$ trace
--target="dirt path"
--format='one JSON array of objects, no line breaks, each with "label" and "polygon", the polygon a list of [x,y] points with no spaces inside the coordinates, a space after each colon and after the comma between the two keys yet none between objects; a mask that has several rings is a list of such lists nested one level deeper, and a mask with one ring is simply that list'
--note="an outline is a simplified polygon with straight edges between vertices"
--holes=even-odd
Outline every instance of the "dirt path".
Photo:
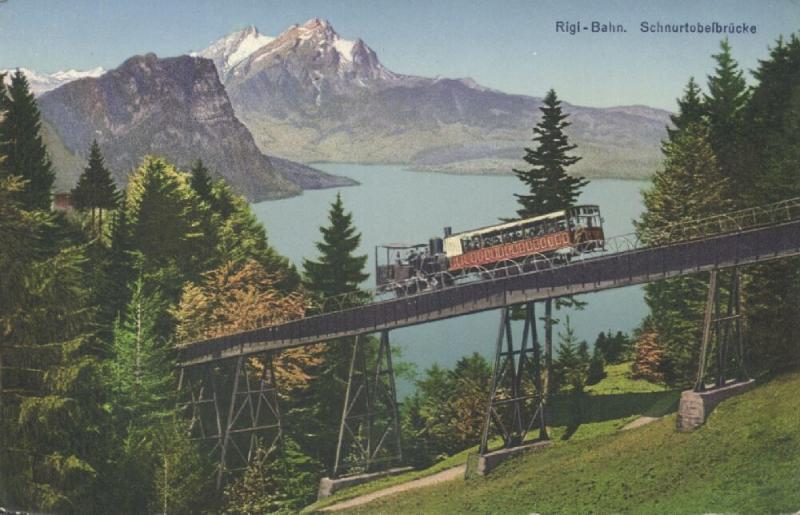
[{"label": "dirt path", "polygon": [[462,466],[451,468],[426,477],[397,485],[381,490],[350,499],[324,508],[318,511],[337,511],[365,504],[379,498],[402,492],[464,477],[465,467],[463,464]]},{"label": "dirt path", "polygon": [[[383,497],[460,478],[463,478],[465,470],[465,465],[451,468],[426,477],[397,485],[360,496],[321,509],[318,511],[338,511],[362,505]],[[627,430],[637,428],[660,419],[657,417],[641,416],[624,426],[621,430]]]},{"label": "dirt path", "polygon": [[625,425],[622,429],[623,431],[632,429],[643,426],[652,422],[659,420],[659,417],[642,416]]}]

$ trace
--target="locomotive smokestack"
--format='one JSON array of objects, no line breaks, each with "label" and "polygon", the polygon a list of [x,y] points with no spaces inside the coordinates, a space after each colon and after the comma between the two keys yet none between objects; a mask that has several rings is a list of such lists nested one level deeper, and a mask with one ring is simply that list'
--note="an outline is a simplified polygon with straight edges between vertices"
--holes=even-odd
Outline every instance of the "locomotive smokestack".
[{"label": "locomotive smokestack", "polygon": [[447,237],[451,236],[452,234],[452,227],[448,226],[444,227],[444,236]]}]

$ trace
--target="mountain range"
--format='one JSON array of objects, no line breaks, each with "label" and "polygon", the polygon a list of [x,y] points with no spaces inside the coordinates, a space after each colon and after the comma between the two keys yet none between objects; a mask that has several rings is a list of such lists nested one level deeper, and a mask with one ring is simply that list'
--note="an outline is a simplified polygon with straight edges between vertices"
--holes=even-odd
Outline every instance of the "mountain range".
[{"label": "mountain range", "polygon": [[[98,67],[84,71],[72,69],[62,71],[58,71],[52,74],[40,73],[23,67],[19,69],[27,78],[31,92],[36,96],[78,79],[88,77],[98,77],[106,72],[102,67]],[[0,69],[0,74],[5,74],[5,80],[6,84],[10,84],[11,74],[16,70],[8,69]]]},{"label": "mountain range", "polygon": [[[532,127],[540,120],[541,98],[508,94],[479,85],[472,79],[429,78],[395,73],[382,64],[375,53],[362,39],[344,40],[327,21],[315,18],[302,25],[293,25],[276,37],[264,36],[253,26],[229,35],[196,54],[214,60],[237,115],[250,130],[259,148],[267,153],[304,162],[324,161],[409,164],[421,169],[461,173],[507,172],[520,165],[524,147],[530,145]],[[570,116],[569,136],[579,145],[577,152],[584,157],[574,171],[590,176],[641,177],[650,174],[660,162],[660,143],[669,120],[669,112],[644,106],[597,108],[577,106],[564,102],[563,107]]]},{"label": "mountain range", "polygon": [[[297,163],[267,156],[257,148],[249,131],[236,117],[212,61],[198,57],[183,56],[161,59],[153,54],[131,57],[117,68],[96,77],[84,77],[62,85],[39,96],[38,103],[46,124],[45,133],[56,132],[45,137],[56,150],[60,147],[58,139],[68,151],[78,156],[85,155],[93,139],[97,141],[116,180],[125,185],[129,171],[135,168],[146,154],[162,155],[187,170],[195,160],[201,159],[212,172],[225,177],[235,190],[252,201],[283,197],[300,193],[303,189],[351,185],[354,181],[330,175]],[[69,172],[60,171],[59,186],[74,184],[80,169],[74,170],[74,162]],[[57,166],[65,166],[61,160],[54,160]]]},{"label": "mountain range", "polygon": [[[382,64],[375,51],[360,39],[344,40],[327,21],[314,18],[301,25],[293,25],[275,37],[260,34],[254,25],[228,35],[192,55],[161,59],[152,54],[131,57],[115,70],[68,71],[50,75],[29,72],[44,118],[44,135],[62,168],[58,181],[65,188],[74,183],[92,138],[97,138],[118,180],[123,183],[127,174],[146,153],[159,153],[185,167],[199,157],[252,201],[296,194],[302,189],[348,185],[352,183],[299,164],[324,161],[403,164],[415,169],[455,173],[507,173],[523,164],[524,147],[531,145],[532,128],[540,119],[541,98],[505,93],[482,86],[471,79],[430,78],[396,73]],[[660,145],[669,121],[669,112],[645,106],[595,108],[562,103],[570,117],[567,132],[582,158],[573,171],[590,177],[644,178],[653,172],[661,162]]]}]

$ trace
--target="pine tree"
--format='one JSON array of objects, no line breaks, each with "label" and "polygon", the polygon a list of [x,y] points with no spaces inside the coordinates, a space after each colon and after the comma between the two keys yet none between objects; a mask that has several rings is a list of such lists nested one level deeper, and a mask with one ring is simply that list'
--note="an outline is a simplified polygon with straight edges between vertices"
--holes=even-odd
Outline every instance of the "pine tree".
[{"label": "pine tree", "polygon": [[30,91],[29,84],[23,73],[18,70],[12,75],[11,84],[6,95],[0,95],[0,112],[4,112],[4,116],[0,119],[0,154],[7,158],[0,172],[3,176],[17,175],[28,181],[24,188],[18,195],[27,209],[49,210],[51,206],[51,196],[55,175],[40,134],[40,113],[33,95]]},{"label": "pine tree", "polygon": [[591,385],[596,384],[606,377],[605,366],[605,362],[602,351],[595,346],[588,366],[586,384]]},{"label": "pine tree", "polygon": [[118,318],[114,328],[113,357],[111,368],[111,389],[115,399],[114,405],[121,411],[121,416],[130,423],[136,424],[140,428],[145,428],[171,415],[170,401],[172,397],[174,380],[172,372],[174,365],[169,357],[168,350],[170,346],[159,337],[157,326],[161,313],[167,310],[168,306],[156,288],[147,293],[144,280],[141,275],[130,287],[132,297],[125,311],[127,316]]},{"label": "pine tree", "polygon": [[130,299],[129,285],[133,283],[135,277],[134,266],[134,249],[130,234],[130,229],[127,219],[127,211],[122,204],[114,213],[111,224],[110,239],[110,246],[106,272],[112,289],[104,301],[111,322],[125,315],[125,307]]},{"label": "pine tree", "polygon": [[[745,114],[745,133],[748,152],[753,158],[751,168],[755,178],[753,191],[755,203],[775,202],[800,195],[800,38],[795,34],[787,40],[779,39],[766,60],[761,61],[754,75],[758,79]],[[777,369],[800,360],[800,348],[796,343],[796,335],[800,329],[800,260],[795,258],[751,267],[744,285],[745,308],[748,322],[747,340],[749,353],[747,361],[751,371]]]},{"label": "pine tree", "polygon": [[532,167],[527,170],[513,170],[516,175],[528,188],[529,194],[514,194],[522,208],[517,211],[518,216],[522,218],[540,215],[567,208],[574,204],[587,181],[581,177],[567,176],[566,169],[577,162],[582,158],[568,155],[577,145],[570,145],[564,129],[570,125],[566,120],[568,115],[562,113],[561,103],[557,98],[555,91],[550,89],[544,99],[544,106],[540,108],[543,114],[542,118],[535,128],[533,141],[537,144],[535,148],[526,148],[525,161]]},{"label": "pine tree", "polygon": [[23,209],[22,201],[16,194],[23,188],[18,178],[0,179],[0,239],[4,245],[0,258],[0,328],[0,493],[0,503],[16,505],[33,511],[84,512],[101,511],[98,505],[103,496],[101,488],[109,451],[106,438],[109,433],[104,408],[105,399],[97,341],[91,336],[91,312],[83,282],[84,257],[81,248],[45,240],[42,235],[48,233],[54,223],[52,214]]},{"label": "pine tree", "polygon": [[171,340],[165,340],[159,327],[162,318],[169,306],[155,286],[147,282],[140,270],[138,277],[128,288],[133,294],[124,314],[115,323],[108,380],[113,402],[113,413],[120,440],[118,444],[117,475],[129,479],[125,483],[117,486],[117,507],[120,512],[154,512],[162,508],[164,495],[171,510],[182,511],[175,506],[186,503],[184,496],[176,492],[185,489],[192,490],[195,498],[207,484],[210,467],[202,461],[186,436],[185,427],[179,428],[175,411],[175,396],[174,359]]},{"label": "pine tree", "polygon": [[213,181],[207,168],[203,164],[202,160],[198,159],[191,169],[191,186],[200,198],[202,201],[211,202],[212,198],[212,193]]},{"label": "pine tree", "polygon": [[708,77],[709,94],[705,96],[704,104],[709,126],[709,140],[714,151],[722,175],[730,180],[732,189],[738,204],[742,203],[741,198],[752,184],[748,175],[749,171],[741,165],[746,161],[742,148],[742,118],[749,96],[749,91],[738,65],[731,55],[731,48],[726,38],[721,43],[721,51],[713,56],[717,63],[714,75]]},{"label": "pine tree", "polygon": [[[667,241],[670,232],[663,229],[670,224],[707,217],[730,208],[730,200],[727,196],[727,180],[720,175],[714,153],[708,140],[708,132],[702,124],[692,124],[674,134],[672,141],[664,142],[665,165],[653,178],[653,186],[642,193],[646,210],[635,225],[641,240],[651,245]],[[690,381],[696,366],[701,319],[707,290],[707,274],[699,274],[651,283],[645,286],[645,296],[653,321],[653,328],[660,343],[664,347],[666,379],[670,382],[684,383]]]},{"label": "pine tree", "polygon": [[343,294],[357,294],[361,292],[360,285],[370,276],[363,271],[368,255],[354,256],[353,252],[358,248],[361,236],[356,230],[352,223],[352,213],[346,213],[342,202],[341,195],[337,194],[336,200],[331,206],[328,218],[330,225],[319,229],[323,236],[323,240],[315,244],[321,255],[317,261],[305,259],[303,263],[306,278],[305,282],[310,291],[315,293],[324,299]]},{"label": "pine tree", "polygon": [[277,288],[285,294],[296,290],[300,283],[300,277],[294,265],[285,257],[280,255],[269,243],[265,228],[258,220],[246,200],[242,197],[233,193],[229,185],[222,180],[214,182],[211,194],[210,207],[215,217],[212,222],[217,234],[217,250],[219,265],[229,262],[242,264],[249,260],[258,261],[267,271],[275,275]]},{"label": "pine tree", "polygon": [[[103,222],[102,217],[103,210],[113,210],[119,205],[120,195],[109,171],[106,167],[98,143],[94,140],[90,148],[90,154],[87,166],[79,178],[77,185],[71,192],[72,202],[75,208],[79,210],[91,210],[91,224],[93,232],[98,235],[102,235]],[[96,224],[96,211],[98,215]]]},{"label": "pine tree", "polygon": [[563,332],[559,333],[558,357],[554,365],[554,382],[552,392],[556,392],[563,386],[569,386],[577,393],[582,392],[585,385],[589,361],[587,342],[578,342],[574,329],[571,325],[569,316],[567,315]]},{"label": "pine tree", "polygon": [[678,99],[678,113],[669,115],[673,126],[672,128],[667,128],[668,137],[671,142],[680,131],[684,130],[691,124],[699,124],[704,121],[705,109],[701,92],[693,77],[691,77],[688,82],[682,97]]},{"label": "pine tree", "polygon": [[172,267],[174,272],[163,277],[170,285],[162,284],[162,293],[172,302],[178,302],[183,281],[188,280],[197,280],[203,271],[208,270],[216,252],[216,234],[212,231],[205,231],[207,218],[204,211],[208,209],[198,198],[189,184],[189,175],[180,172],[172,165],[160,158],[150,156],[145,158],[143,164],[131,175],[127,190],[126,207],[132,245],[142,255],[145,274],[152,273]]},{"label": "pine tree", "polygon": [[[347,298],[336,302],[336,308],[356,305],[364,302],[367,298],[359,286],[369,277],[363,270],[367,259],[367,255],[359,256],[353,255],[360,243],[360,236],[352,222],[352,214],[345,212],[341,196],[337,194],[336,200],[331,206],[328,217],[329,225],[320,228],[323,238],[316,245],[320,255],[318,261],[304,260],[305,284],[311,294],[315,296],[325,309],[324,300],[344,294],[348,294]],[[333,466],[338,425],[341,414],[341,401],[344,392],[342,387],[347,381],[353,343],[353,339],[342,339],[327,344],[323,353],[323,362],[311,374],[317,378],[311,383],[305,399],[299,398],[293,408],[294,416],[312,438],[304,438],[299,442],[330,470]],[[374,348],[374,342],[368,340],[361,343],[366,347],[365,352],[370,353]]]}]

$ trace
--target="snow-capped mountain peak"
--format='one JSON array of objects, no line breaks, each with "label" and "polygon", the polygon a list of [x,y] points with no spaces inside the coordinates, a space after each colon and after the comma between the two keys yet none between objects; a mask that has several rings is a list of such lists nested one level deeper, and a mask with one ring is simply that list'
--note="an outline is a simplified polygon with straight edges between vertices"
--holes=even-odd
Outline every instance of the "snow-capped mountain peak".
[{"label": "snow-capped mountain peak", "polygon": [[244,29],[230,34],[217,41],[202,51],[193,53],[190,55],[205,57],[213,60],[222,79],[228,71],[274,40],[275,38],[261,34],[255,26],[250,25]]},{"label": "snow-capped mountain peak", "polygon": [[[62,71],[58,71],[50,74],[37,72],[26,68],[19,68],[29,82],[30,89],[36,97],[69,82],[83,78],[90,77],[95,78],[100,76],[105,73],[105,69],[101,67],[96,67],[88,70],[82,70],[70,69]],[[5,69],[0,71],[0,74],[6,73],[5,80],[6,84],[10,84],[11,80],[11,76],[17,69]]]},{"label": "snow-capped mountain peak", "polygon": [[376,81],[395,80],[397,76],[381,65],[375,53],[361,39],[351,40],[342,38],[328,21],[320,18],[312,18],[304,23],[292,25],[260,47],[253,43],[245,53],[240,42],[246,41],[248,37],[255,41],[255,29],[251,28],[226,36],[198,55],[214,59],[223,82],[227,83],[245,80],[250,76],[268,69],[275,73],[277,69],[283,69],[290,75],[294,75],[311,90],[317,91],[323,82],[337,90],[366,87]]}]

